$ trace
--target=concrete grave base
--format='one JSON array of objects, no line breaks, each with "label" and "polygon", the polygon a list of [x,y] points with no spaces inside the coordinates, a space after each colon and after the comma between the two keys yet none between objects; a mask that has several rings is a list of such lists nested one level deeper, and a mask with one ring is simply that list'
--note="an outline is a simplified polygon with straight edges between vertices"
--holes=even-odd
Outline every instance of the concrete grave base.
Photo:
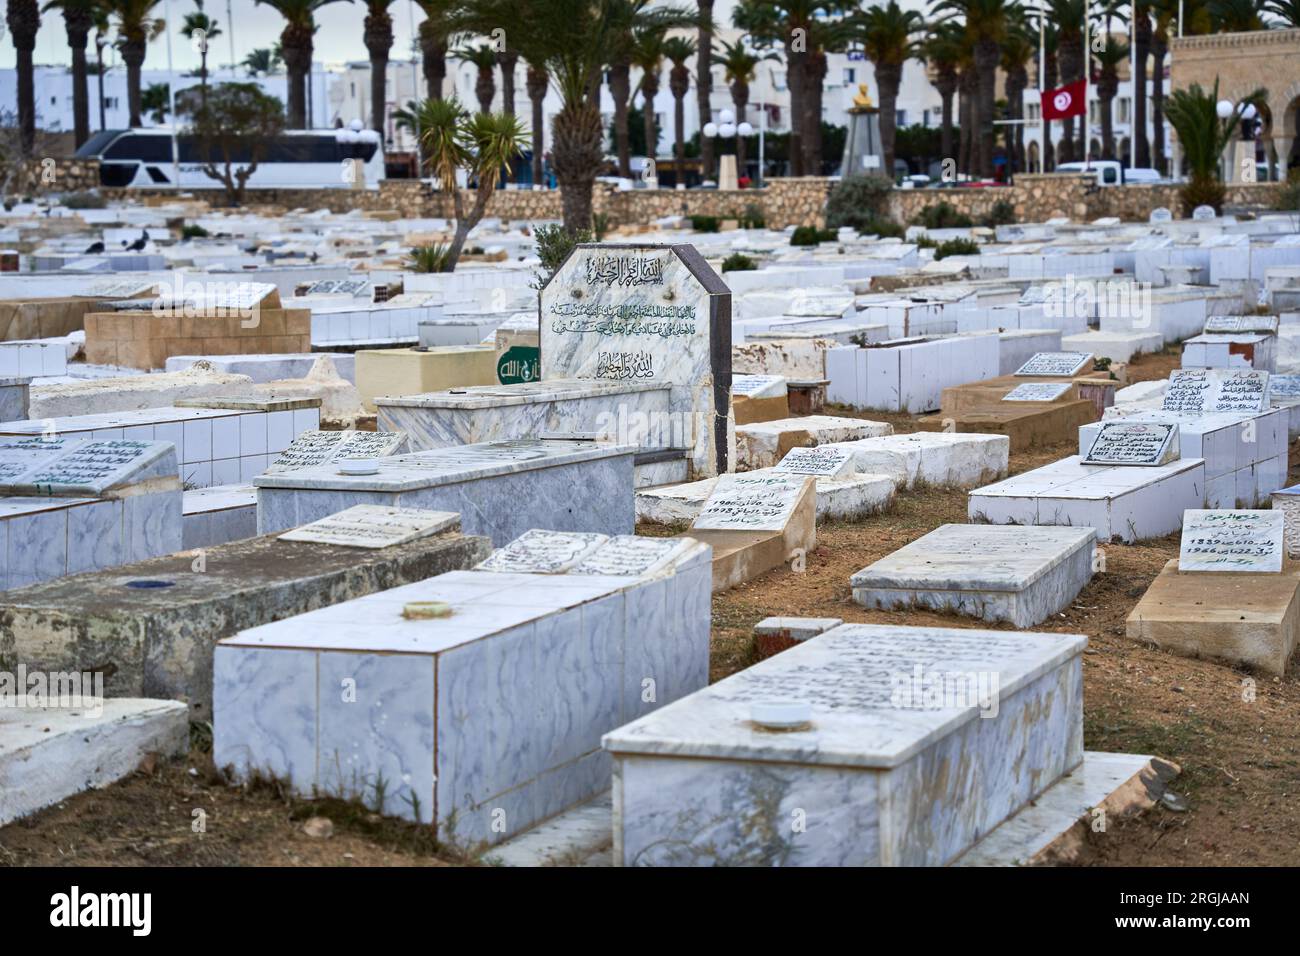
[{"label": "concrete grave base", "polygon": [[1080,426],[1097,421],[1098,413],[1093,403],[1087,400],[1075,400],[1061,403],[1004,403],[1002,408],[960,412],[950,417],[942,413],[918,418],[918,426],[924,431],[1006,435],[1010,442],[1010,451],[1019,452],[1073,441]]},{"label": "concrete grave base", "polygon": [[0,708],[0,827],[84,790],[102,788],[134,772],[148,754],[168,756],[183,754],[189,746],[188,711],[184,704],[172,701],[123,698],[102,700],[102,711],[96,714],[95,709],[25,706]]},{"label": "concrete grave base", "polygon": [[1150,642],[1179,655],[1215,659],[1254,666],[1269,674],[1282,675],[1298,641],[1300,614],[1300,564],[1286,559],[1281,573],[1179,572],[1177,559],[1169,561],[1127,618],[1126,629],[1128,638]]},{"label": "concrete grave base", "polygon": [[692,529],[686,535],[713,547],[713,592],[722,591],[754,579],[801,555],[805,555],[816,546],[815,483],[810,480],[799,496],[782,531],[748,531]]},{"label": "concrete grave base", "polygon": [[1158,352],[1164,347],[1164,336],[1159,332],[1112,332],[1091,331],[1062,337],[1061,348],[1067,350],[1087,351],[1099,358],[1109,358],[1115,362],[1129,363],[1135,355]]},{"label": "concrete grave base", "polygon": [[811,447],[892,434],[892,425],[858,419],[816,415],[753,423],[736,428],[737,467],[752,470],[771,467],[779,463],[792,448]]}]

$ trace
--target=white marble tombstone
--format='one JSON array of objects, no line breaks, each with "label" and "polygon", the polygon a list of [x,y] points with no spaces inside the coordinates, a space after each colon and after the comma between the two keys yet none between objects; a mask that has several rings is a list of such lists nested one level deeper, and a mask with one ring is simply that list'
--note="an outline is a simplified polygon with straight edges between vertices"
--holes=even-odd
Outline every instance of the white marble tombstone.
[{"label": "white marble tombstone", "polygon": [[1170,222],[1173,218],[1170,210],[1165,207],[1157,207],[1150,212],[1149,219],[1149,223],[1161,223]]},{"label": "white marble tombstone", "polygon": [[1251,369],[1221,369],[1189,368],[1172,371],[1162,404],[1163,410],[1198,415],[1213,413],[1258,413],[1267,410],[1269,401],[1269,373],[1263,370]]},{"label": "white marble tombstone", "polygon": [[577,246],[542,288],[539,299],[541,381],[575,378],[620,382],[670,384],[670,410],[690,442],[693,471],[700,476],[719,474],[731,469],[731,292],[722,280],[691,245],[586,244]]},{"label": "white marble tombstone", "polygon": [[1086,465],[1121,465],[1154,467],[1164,465],[1180,458],[1179,425],[1171,423],[1147,422],[1128,422],[1120,420],[1102,422],[1092,443],[1081,462]]},{"label": "white marble tombstone", "polygon": [[1179,571],[1256,572],[1280,572],[1282,567],[1284,528],[1284,513],[1279,510],[1196,510],[1185,511],[1179,558]]},{"label": "white marble tombstone", "polygon": [[1063,351],[1037,353],[1015,371],[1014,376],[1046,376],[1073,377],[1091,371],[1093,359],[1092,353]]},{"label": "white marble tombstone", "polygon": [[437,533],[459,525],[459,513],[372,505],[357,505],[279,535],[280,540],[322,543],[361,548],[378,549],[401,544]]},{"label": "white marble tombstone", "polygon": [[1200,205],[1194,208],[1192,215],[1192,219],[1196,221],[1211,221],[1215,219],[1217,215],[1213,207],[1206,205]]},{"label": "white marble tombstone", "polygon": [[843,477],[856,472],[856,455],[855,450],[845,445],[824,445],[820,446],[792,448],[775,467],[777,471],[828,478]]},{"label": "white marble tombstone", "polygon": [[1072,382],[1032,382],[1019,385],[1002,397],[1001,401],[1022,402],[1053,402],[1059,399],[1072,388]]}]

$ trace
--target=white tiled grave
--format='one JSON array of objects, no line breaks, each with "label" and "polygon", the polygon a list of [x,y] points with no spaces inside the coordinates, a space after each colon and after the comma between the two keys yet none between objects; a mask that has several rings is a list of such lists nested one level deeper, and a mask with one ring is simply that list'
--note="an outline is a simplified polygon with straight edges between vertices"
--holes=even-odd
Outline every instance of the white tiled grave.
[{"label": "white tiled grave", "polygon": [[210,547],[257,535],[256,489],[250,484],[231,484],[184,491],[182,548],[187,550]]},{"label": "white tiled grave", "polygon": [[[604,746],[614,759],[614,858],[616,865],[943,865],[951,861],[1082,761],[1082,654],[1087,638],[1076,635],[844,624],[605,735]],[[811,722],[785,731],[769,731],[753,723],[753,705],[773,700],[808,704]],[[807,826],[795,832],[789,825],[797,810]]]},{"label": "white tiled grave", "polygon": [[737,464],[749,469],[761,469],[777,465],[791,448],[812,446],[849,441],[892,434],[893,428],[889,424],[854,418],[820,415],[808,415],[741,425],[735,427]]},{"label": "white tiled grave", "polygon": [[117,439],[170,442],[175,445],[182,481],[191,488],[247,482],[260,473],[303,431],[319,427],[319,407],[290,408],[277,411],[208,407],[162,407],[138,410],[0,423],[0,436],[36,435],[48,432],[98,440]]},{"label": "white tiled grave", "polygon": [[945,338],[891,341],[865,348],[841,345],[825,352],[825,377],[829,380],[827,400],[860,408],[919,413],[940,409],[942,389],[995,377],[1000,373],[1000,340],[996,332]]},{"label": "white tiled grave", "polygon": [[[244,777],[259,769],[288,779],[299,794],[326,793],[360,797],[373,804],[382,777],[383,813],[437,825],[439,839],[458,846],[498,842],[603,791],[610,784],[610,758],[600,750],[601,734],[701,688],[707,683],[711,584],[710,549],[692,542],[676,560],[649,574],[528,573],[480,570],[453,572],[239,633],[216,646],[214,762]],[[401,614],[406,602],[447,601],[453,612],[447,617],[410,621]],[[619,554],[604,564],[630,571],[618,538],[603,545]],[[339,688],[354,687],[356,701],[348,703]]]},{"label": "white tiled grave", "polygon": [[489,535],[495,545],[503,545],[531,528],[541,526],[561,531],[591,531],[609,534],[631,533],[634,525],[633,476],[634,446],[588,441],[523,439],[482,443],[378,459],[375,475],[342,475],[337,463],[256,477],[259,534],[283,530],[313,521],[358,504],[459,512],[465,533]]},{"label": "white tiled grave", "polygon": [[1127,543],[1171,534],[1181,526],[1182,512],[1203,506],[1205,491],[1205,464],[1201,458],[1185,458],[1157,467],[1083,465],[1077,455],[1070,457],[971,491],[967,499],[970,521],[1000,524],[1081,526],[1094,528],[1101,544],[1117,539]]},{"label": "white tiled grave", "polygon": [[[896,483],[891,475],[854,472],[839,476],[816,475],[816,520],[857,520],[886,510],[893,501]],[[711,478],[689,483],[638,489],[635,502],[637,520],[668,525],[695,520],[719,479]],[[779,471],[774,468],[744,472],[746,476],[758,477]],[[805,472],[782,472],[800,474]]]},{"label": "white tiled grave", "polygon": [[1182,368],[1251,368],[1272,372],[1276,370],[1277,361],[1276,336],[1254,333],[1212,333],[1206,332],[1188,339],[1184,343],[1180,364]]},{"label": "white tiled grave", "polygon": [[176,701],[120,698],[78,701],[86,706],[0,706],[0,827],[87,789],[100,789],[135,772],[146,755],[180,756],[189,744],[188,710],[184,704]]},{"label": "white tiled grave", "polygon": [[1093,528],[949,524],[940,527],[852,575],[850,582],[855,602],[871,608],[898,609],[921,607],[963,614],[990,622],[1007,621],[1018,627],[1031,627],[1068,606],[1092,577],[1095,532]]},{"label": "white tiled grave", "polygon": [[182,541],[182,496],[174,448],[167,442],[123,440],[93,441],[62,436],[49,438],[38,436],[0,439],[0,578],[5,588],[14,588],[84,571],[97,570],[178,551]]},{"label": "white tiled grave", "polygon": [[883,436],[824,446],[828,448],[844,448],[853,451],[858,473],[889,474],[900,489],[911,488],[919,483],[938,487],[968,488],[1001,478],[1008,470],[1010,440],[1008,436],[970,433],[916,432],[907,434]]}]

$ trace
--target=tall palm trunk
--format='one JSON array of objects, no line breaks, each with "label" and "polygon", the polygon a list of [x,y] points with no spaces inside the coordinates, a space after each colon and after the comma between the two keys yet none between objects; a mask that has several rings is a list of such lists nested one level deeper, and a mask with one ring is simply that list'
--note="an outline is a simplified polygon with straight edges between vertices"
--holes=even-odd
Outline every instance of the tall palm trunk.
[{"label": "tall palm trunk", "polygon": [[141,72],[146,50],[146,41],[142,39],[127,39],[120,45],[120,51],[127,70],[129,126],[134,128],[143,126],[141,115]]},{"label": "tall palm trunk", "polygon": [[[517,52],[508,50],[498,55],[502,74],[502,109],[504,113],[512,117],[516,115],[516,98],[515,75],[519,57]],[[518,183],[518,170],[511,164],[505,171],[511,183]]]},{"label": "tall palm trunk", "polygon": [[828,71],[828,64],[825,52],[820,49],[810,52],[807,59],[807,69],[805,75],[805,93],[806,109],[804,113],[805,130],[804,135],[804,167],[805,175],[816,176],[822,175],[822,134],[821,121],[824,96],[824,81]]},{"label": "tall palm trunk", "polygon": [[1134,38],[1136,65],[1134,76],[1132,123],[1132,139],[1136,152],[1134,166],[1141,168],[1151,167],[1150,143],[1147,132],[1147,58],[1149,54],[1152,36],[1151,22],[1143,5],[1139,5]]},{"label": "tall palm trunk", "polygon": [[526,86],[532,109],[532,177],[534,185],[545,185],[544,146],[544,101],[548,88],[548,75],[544,69],[529,62],[528,66]]},{"label": "tall palm trunk", "polygon": [[[1022,63],[1006,71],[1005,88],[1011,119],[1018,121],[1023,120],[1023,109],[1024,93],[1028,83],[1028,72]],[[1024,167],[1023,130],[1023,123],[1016,122],[1007,127],[1007,152],[1012,173],[1022,171]]]},{"label": "tall palm trunk", "polygon": [[311,65],[313,46],[310,27],[290,24],[283,29],[281,36],[281,48],[287,76],[286,126],[290,129],[305,129],[307,125],[306,102],[306,84]]},{"label": "tall palm trunk", "polygon": [[953,99],[957,89],[957,73],[955,67],[943,63],[937,68],[934,85],[941,98],[941,127],[940,132],[941,142],[940,146],[941,156],[945,158],[953,157]]},{"label": "tall palm trunk", "polygon": [[965,66],[959,76],[959,102],[958,106],[959,138],[957,161],[958,171],[969,176],[973,171],[975,128],[974,115],[976,111],[975,100],[977,93],[978,82],[974,65]]},{"label": "tall palm trunk", "polygon": [[[697,41],[697,101],[699,117],[698,121],[701,126],[711,120],[712,66],[712,45],[713,41],[712,20],[714,0],[696,0],[700,18]],[[715,162],[714,144],[711,138],[700,136],[702,174],[704,179],[713,178]]]},{"label": "tall palm trunk", "polygon": [[478,69],[475,87],[475,92],[479,105],[480,112],[489,113],[495,93],[494,66],[480,65]]},{"label": "tall palm trunk", "polygon": [[443,84],[446,74],[446,57],[448,46],[446,38],[431,19],[427,19],[419,25],[419,35],[421,48],[422,68],[426,84],[428,99],[442,99]]},{"label": "tall palm trunk", "polygon": [[1098,84],[1098,94],[1102,135],[1102,159],[1113,160],[1117,157],[1113,121],[1113,102],[1118,90],[1118,76],[1116,65],[1112,63],[1103,63]]},{"label": "tall palm trunk", "polygon": [[96,65],[99,126],[100,130],[106,129],[106,106],[103,87],[104,74],[103,51],[105,44],[102,40],[102,36],[97,30],[96,41]]},{"label": "tall palm trunk", "polygon": [[[1043,119],[1043,135],[1042,172],[1049,172],[1054,171],[1056,164],[1056,149],[1053,139],[1053,121]],[[1044,89],[1054,89],[1059,84],[1059,74],[1057,53],[1054,49],[1046,54]]]},{"label": "tall palm trunk", "polygon": [[369,54],[371,79],[370,96],[371,128],[384,136],[387,107],[387,71],[393,39],[393,22],[386,9],[381,10],[372,8],[365,17],[363,39]]},{"label": "tall palm trunk", "polygon": [[[1076,81],[1081,78],[1082,64],[1082,36],[1072,33],[1061,38],[1058,56],[1061,84],[1065,85]],[[1059,144],[1057,158],[1058,162],[1070,162],[1082,156],[1076,149],[1076,117],[1068,117],[1062,120],[1063,131]]]},{"label": "tall palm trunk", "polygon": [[[689,68],[682,62],[673,66],[670,72],[669,83],[670,90],[674,98],[674,152],[675,166],[678,172],[679,181],[684,181],[685,138],[684,99],[689,90]],[[702,141],[709,138],[701,136]]]},{"label": "tall palm trunk", "polygon": [[627,61],[609,65],[609,85],[611,96],[614,102],[614,121],[616,148],[620,177],[631,178],[630,154],[629,101],[631,95],[630,80],[630,65]]},{"label": "tall palm trunk", "polygon": [[[744,121],[749,97],[749,86],[747,81],[742,78],[732,82],[730,89],[738,124]],[[744,137],[737,133],[735,141],[735,150],[738,173],[741,177],[745,175],[746,150]]]},{"label": "tall palm trunk", "polygon": [[1164,28],[1153,33],[1152,42],[1152,66],[1151,70],[1152,84],[1151,98],[1152,118],[1152,141],[1153,165],[1162,175],[1166,173],[1167,163],[1165,148],[1164,117],[1164,93],[1163,74],[1165,58],[1168,51],[1168,40]]},{"label": "tall palm trunk", "polygon": [[804,117],[807,107],[805,95],[806,83],[806,65],[808,57],[806,50],[795,50],[793,40],[788,37],[785,42],[786,49],[787,83],[790,101],[790,131],[788,141],[788,158],[790,166],[789,174],[796,177],[804,175],[804,160],[803,143]]},{"label": "tall palm trunk", "polygon": [[8,0],[7,23],[16,52],[17,106],[18,121],[23,152],[30,155],[35,143],[36,120],[33,54],[40,23],[39,7],[36,0]]},{"label": "tall palm trunk", "polygon": [[643,76],[641,82],[643,122],[647,156],[653,160],[657,155],[658,137],[655,112],[654,101],[660,86],[660,80],[656,71],[647,71]]},{"label": "tall palm trunk", "polygon": [[993,124],[996,94],[996,73],[1001,54],[997,41],[984,39],[976,42],[974,51],[978,80],[977,112],[978,172],[982,178],[993,178],[994,139],[994,128]]},{"label": "tall palm trunk", "polygon": [[581,229],[589,229],[592,224],[592,192],[595,179],[603,154],[604,133],[597,103],[589,97],[580,102],[565,104],[555,117],[552,128],[552,153],[553,167],[560,187],[564,226],[571,233]]},{"label": "tall palm trunk", "polygon": [[94,20],[87,8],[69,4],[63,11],[66,32],[71,54],[73,87],[74,140],[78,147],[89,138],[89,98],[86,47]]},{"label": "tall palm trunk", "polygon": [[892,180],[893,176],[896,135],[896,104],[901,80],[902,68],[901,64],[876,65],[875,73],[880,96],[880,111],[879,115],[881,148],[883,155],[883,173]]}]

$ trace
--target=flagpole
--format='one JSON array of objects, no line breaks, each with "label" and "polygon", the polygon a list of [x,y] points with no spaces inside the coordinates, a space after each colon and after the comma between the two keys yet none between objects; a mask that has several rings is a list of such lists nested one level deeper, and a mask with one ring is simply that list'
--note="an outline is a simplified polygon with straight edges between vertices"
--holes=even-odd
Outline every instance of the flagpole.
[{"label": "flagpole", "polygon": [[1084,142],[1084,153],[1085,171],[1090,167],[1090,91],[1091,83],[1090,70],[1090,0],[1084,0],[1084,22],[1083,26],[1084,38],[1084,78],[1085,82],[1084,95],[1084,111],[1081,120],[1081,130]]}]

